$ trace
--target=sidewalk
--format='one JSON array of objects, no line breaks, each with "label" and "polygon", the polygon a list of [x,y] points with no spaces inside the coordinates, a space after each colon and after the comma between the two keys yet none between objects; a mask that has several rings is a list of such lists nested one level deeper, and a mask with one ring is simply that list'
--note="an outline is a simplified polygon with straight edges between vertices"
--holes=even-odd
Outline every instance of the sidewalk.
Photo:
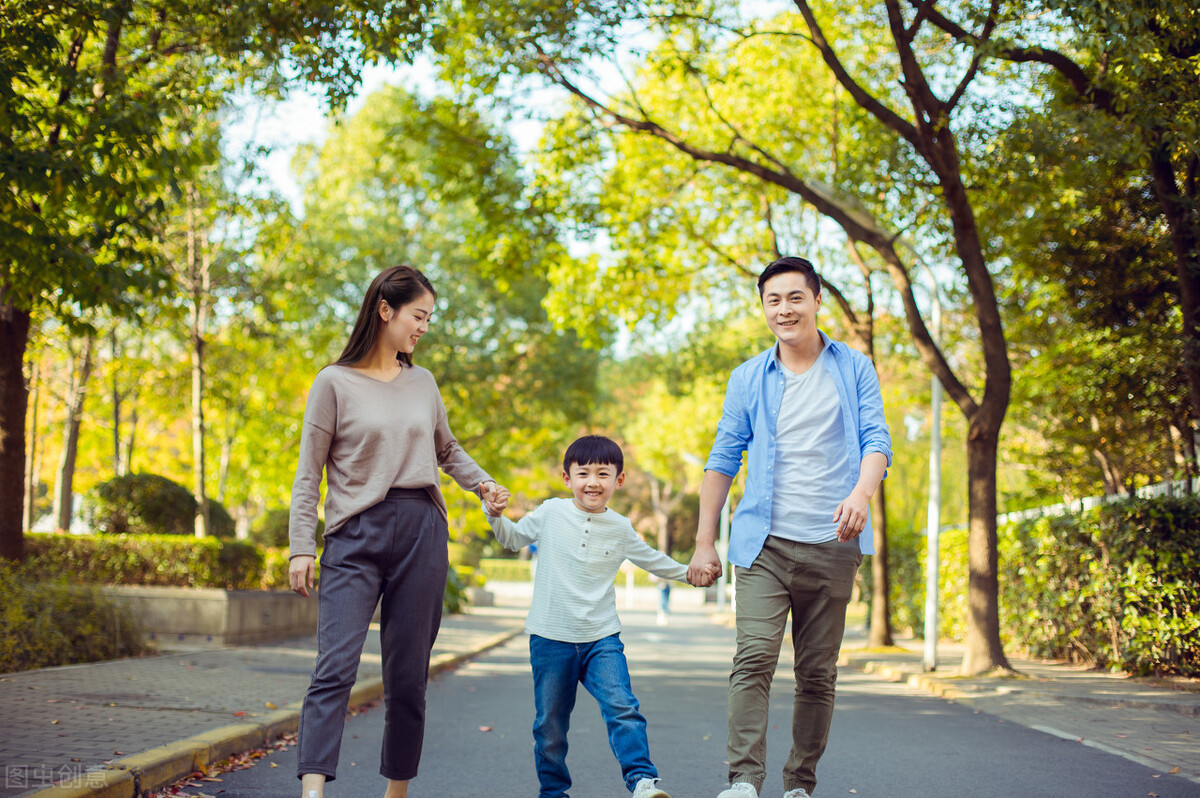
[{"label": "sidewalk", "polygon": [[[202,767],[261,745],[296,730],[302,698],[308,686],[316,653],[315,636],[273,645],[195,649],[149,657],[44,669],[0,676],[0,797],[33,796],[40,798],[132,798],[168,785]],[[465,659],[508,640],[523,629],[524,608],[479,608],[466,615],[445,616],[433,654],[430,673],[450,668]],[[367,640],[351,704],[357,705],[383,697],[378,629],[375,625]]]},{"label": "sidewalk", "polygon": [[889,680],[901,682],[1011,722],[1130,759],[1164,773],[1172,773],[1200,784],[1200,691],[1200,681],[1177,679],[1179,689],[1112,673],[1091,670],[1067,664],[1038,661],[1009,655],[1009,663],[1019,674],[1014,677],[965,677],[957,675],[964,651],[961,644],[938,643],[936,671],[926,673],[923,669],[923,640],[897,640],[897,646],[885,649],[865,649],[865,634],[860,630],[847,634],[839,663]]}]

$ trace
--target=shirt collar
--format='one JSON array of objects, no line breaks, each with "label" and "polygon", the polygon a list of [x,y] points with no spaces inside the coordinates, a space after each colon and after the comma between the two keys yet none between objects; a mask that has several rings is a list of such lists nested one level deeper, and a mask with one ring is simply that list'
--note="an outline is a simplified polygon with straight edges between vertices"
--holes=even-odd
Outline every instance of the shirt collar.
[{"label": "shirt collar", "polygon": [[[763,354],[766,360],[766,367],[768,374],[777,369],[782,368],[778,356],[778,341],[767,350]],[[824,344],[824,349],[833,349],[839,342],[829,338],[823,331],[817,330]]]}]

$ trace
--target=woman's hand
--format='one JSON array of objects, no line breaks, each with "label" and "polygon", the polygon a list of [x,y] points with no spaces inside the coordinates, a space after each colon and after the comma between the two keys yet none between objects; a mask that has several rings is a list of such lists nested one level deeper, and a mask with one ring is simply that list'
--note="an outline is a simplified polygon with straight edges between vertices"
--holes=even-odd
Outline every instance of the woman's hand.
[{"label": "woman's hand", "polygon": [[500,516],[506,508],[510,495],[508,490],[494,482],[488,481],[480,484],[479,489],[483,501],[486,514],[492,516]]},{"label": "woman's hand", "polygon": [[310,555],[300,555],[291,559],[289,563],[289,580],[291,590],[304,597],[309,597],[309,590],[315,586],[315,557]]}]

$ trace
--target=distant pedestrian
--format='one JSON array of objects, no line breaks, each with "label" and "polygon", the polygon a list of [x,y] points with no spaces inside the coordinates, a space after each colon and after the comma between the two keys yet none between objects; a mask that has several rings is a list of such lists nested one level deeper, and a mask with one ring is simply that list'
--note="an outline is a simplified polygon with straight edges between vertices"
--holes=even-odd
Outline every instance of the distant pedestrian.
[{"label": "distant pedestrian", "polygon": [[[487,518],[498,540],[511,551],[536,543],[541,561],[535,580],[531,607],[526,621],[535,694],[534,749],[540,798],[565,798],[572,783],[566,763],[568,726],[580,683],[596,698],[608,731],[609,743],[621,767],[624,780],[634,798],[670,798],[658,785],[658,771],[650,760],[646,723],[633,692],[616,610],[614,579],[625,558],[663,579],[686,580],[689,568],[647,545],[635,531],[627,518],[606,507],[610,498],[625,480],[621,447],[604,436],[582,436],[568,447],[563,460],[563,479],[574,497],[549,499],[515,523],[501,515],[509,497],[505,488],[497,489]],[[699,584],[711,584],[710,570],[697,569]]]},{"label": "distant pedestrian", "polygon": [[728,559],[735,566],[737,647],[729,684],[727,760],[730,785],[717,798],[756,798],[765,777],[766,736],[770,690],[789,613],[792,617],[795,688],[792,717],[792,747],[783,772],[785,798],[808,798],[816,785],[815,769],[827,743],[833,711],[837,660],[855,576],[864,553],[873,553],[868,506],[891,461],[891,445],[876,371],[868,358],[820,332],[816,321],[821,302],[821,281],[809,261],[789,256],[769,264],[757,281],[766,322],[778,340],[771,348],[742,364],[730,376],[722,414],[702,484],[696,550],[689,568],[692,575],[721,567],[715,544],[719,514],[746,452],[747,484],[732,521]]},{"label": "distant pedestrian", "polygon": [[337,362],[318,372],[307,399],[291,507],[289,579],[292,590],[306,597],[314,586],[317,518],[322,472],[326,477],[324,550],[321,559],[317,662],[300,718],[298,775],[302,782],[302,798],[322,798],[325,782],[335,779],[345,714],[371,618],[382,596],[380,628],[386,712],[380,773],[389,780],[385,798],[406,798],[408,781],[417,774],[424,733],[426,681],[431,650],[438,632],[448,568],[446,506],[439,487],[439,466],[461,486],[488,500],[498,486],[460,447],[450,430],[436,382],[429,371],[413,364],[412,353],[431,322],[436,294],[426,276],[403,264],[383,270],[370,284],[348,342]]}]

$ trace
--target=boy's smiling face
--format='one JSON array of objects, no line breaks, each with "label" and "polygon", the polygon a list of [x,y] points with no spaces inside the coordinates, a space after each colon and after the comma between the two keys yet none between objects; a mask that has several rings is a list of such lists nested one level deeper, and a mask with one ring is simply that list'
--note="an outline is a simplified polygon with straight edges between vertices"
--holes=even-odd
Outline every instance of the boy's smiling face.
[{"label": "boy's smiling face", "polygon": [[624,472],[619,472],[615,464],[601,463],[593,463],[585,465],[572,462],[569,471],[563,473],[564,484],[571,488],[576,506],[587,512],[596,513],[604,512],[608,501],[617,488],[621,487],[625,478]]}]

